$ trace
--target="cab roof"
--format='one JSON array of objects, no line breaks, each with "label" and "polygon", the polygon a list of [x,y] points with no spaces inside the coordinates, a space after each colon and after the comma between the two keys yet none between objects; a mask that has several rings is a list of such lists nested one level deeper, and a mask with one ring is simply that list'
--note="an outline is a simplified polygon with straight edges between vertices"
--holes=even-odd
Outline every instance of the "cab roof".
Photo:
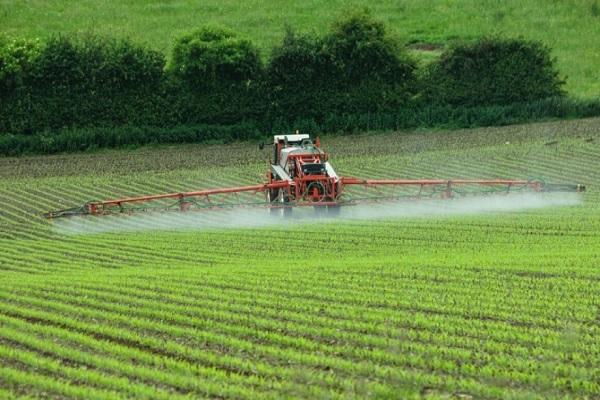
[{"label": "cab roof", "polygon": [[274,143],[278,143],[281,140],[286,140],[287,137],[287,142],[301,142],[301,141],[306,139],[310,140],[310,135],[306,134],[294,134],[290,135],[275,135],[274,138]]}]

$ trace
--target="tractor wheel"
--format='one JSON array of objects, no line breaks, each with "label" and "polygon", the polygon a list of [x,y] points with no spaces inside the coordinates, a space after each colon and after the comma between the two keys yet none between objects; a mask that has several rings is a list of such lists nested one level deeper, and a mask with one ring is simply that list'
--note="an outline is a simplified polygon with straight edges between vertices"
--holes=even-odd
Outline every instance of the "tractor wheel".
[{"label": "tractor wheel", "polygon": [[281,211],[282,215],[287,218],[287,217],[291,217],[292,213],[292,207],[289,196],[283,189],[279,189],[279,200],[281,207],[282,205]]},{"label": "tractor wheel", "polygon": [[[335,217],[339,216],[341,209],[341,205],[337,204],[333,205],[322,206],[323,210],[321,211],[329,217]],[[330,203],[336,202],[336,199],[331,197],[326,197],[323,201]]]},{"label": "tractor wheel", "polygon": [[268,201],[271,203],[273,203],[277,201],[278,199],[279,190],[275,189],[268,191]]},{"label": "tractor wheel", "polygon": [[273,216],[277,216],[281,213],[278,202],[279,190],[269,190],[267,193],[268,198],[267,199],[269,203],[269,214]]}]

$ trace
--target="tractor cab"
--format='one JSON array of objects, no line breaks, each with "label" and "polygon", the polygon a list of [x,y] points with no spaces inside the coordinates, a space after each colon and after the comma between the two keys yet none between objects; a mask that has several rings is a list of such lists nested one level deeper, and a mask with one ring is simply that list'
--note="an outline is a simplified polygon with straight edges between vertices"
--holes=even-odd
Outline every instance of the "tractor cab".
[{"label": "tractor cab", "polygon": [[273,155],[269,177],[269,182],[278,182],[287,183],[288,187],[272,192],[270,198],[285,198],[310,201],[316,203],[333,201],[337,198],[340,180],[333,168],[328,161],[328,156],[320,147],[320,142],[319,138],[312,139],[308,134],[296,134],[289,135],[275,135],[273,141]]},{"label": "tractor cab", "polygon": [[308,134],[296,134],[292,135],[274,135],[274,149],[273,164],[277,164],[284,168],[285,168],[288,161],[288,156],[291,154],[324,154],[319,148],[320,144],[318,138],[313,141]]},{"label": "tractor cab", "polygon": [[320,149],[320,142],[319,138],[312,140],[308,134],[295,134],[293,135],[275,135],[272,165],[272,172],[277,176],[284,179],[291,178],[318,175],[334,177],[337,181],[337,176],[328,161],[327,153]]}]

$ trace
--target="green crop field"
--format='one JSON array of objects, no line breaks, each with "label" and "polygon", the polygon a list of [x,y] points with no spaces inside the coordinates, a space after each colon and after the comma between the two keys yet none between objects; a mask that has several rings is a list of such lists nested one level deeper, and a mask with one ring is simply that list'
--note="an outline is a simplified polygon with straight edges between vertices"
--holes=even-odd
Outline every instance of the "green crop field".
[{"label": "green crop field", "polygon": [[412,46],[414,53],[424,60],[431,60],[440,48],[457,39],[470,39],[485,35],[498,35],[539,40],[552,48],[561,72],[567,79],[566,91],[578,97],[595,98],[600,95],[600,28],[600,2],[596,0],[567,0],[563,1],[535,0],[512,0],[499,2],[490,0],[435,0],[371,1],[319,0],[296,2],[241,0],[169,1],[64,1],[33,1],[1,0],[0,5],[0,32],[18,36],[43,37],[56,33],[91,32],[131,38],[169,54],[175,36],[207,23],[225,25],[249,37],[267,54],[273,46],[281,41],[286,24],[304,32],[322,32],[345,11],[367,7],[404,41]]},{"label": "green crop field", "polygon": [[406,212],[380,219],[360,219],[312,220],[302,223],[272,218],[265,227],[257,220],[242,227],[193,229],[186,217],[201,224],[217,217],[203,212],[173,215],[95,217],[49,223],[39,216],[44,211],[77,205],[91,199],[254,183],[263,178],[267,153],[245,144],[203,146],[193,145],[0,160],[0,398],[235,398],[570,398],[597,398],[600,394],[600,149],[600,118],[496,128],[323,138],[323,146],[340,174],[366,177],[451,178],[540,177],[555,182],[577,182],[589,185],[586,194],[550,208],[508,209],[491,213],[471,213],[418,212],[410,203],[395,206]]}]

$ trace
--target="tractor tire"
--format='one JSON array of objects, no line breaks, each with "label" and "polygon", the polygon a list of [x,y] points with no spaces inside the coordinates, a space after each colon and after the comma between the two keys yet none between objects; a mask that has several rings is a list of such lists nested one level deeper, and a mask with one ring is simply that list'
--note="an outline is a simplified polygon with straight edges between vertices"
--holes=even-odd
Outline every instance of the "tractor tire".
[{"label": "tractor tire", "polygon": [[269,190],[267,193],[269,205],[268,204],[269,210],[269,214],[272,216],[279,216],[281,213],[281,209],[277,206],[279,206],[278,200],[279,190]]},{"label": "tractor tire", "polygon": [[291,217],[293,208],[289,197],[288,197],[283,189],[279,189],[278,194],[279,205],[282,207],[277,209],[278,211],[280,210],[281,215],[286,218]]},{"label": "tractor tire", "polygon": [[268,191],[268,201],[271,203],[273,203],[277,201],[278,199],[279,190],[275,189]]},{"label": "tractor tire", "polygon": [[278,217],[281,213],[281,209],[277,207],[269,207],[269,215],[270,215],[274,217]]}]

